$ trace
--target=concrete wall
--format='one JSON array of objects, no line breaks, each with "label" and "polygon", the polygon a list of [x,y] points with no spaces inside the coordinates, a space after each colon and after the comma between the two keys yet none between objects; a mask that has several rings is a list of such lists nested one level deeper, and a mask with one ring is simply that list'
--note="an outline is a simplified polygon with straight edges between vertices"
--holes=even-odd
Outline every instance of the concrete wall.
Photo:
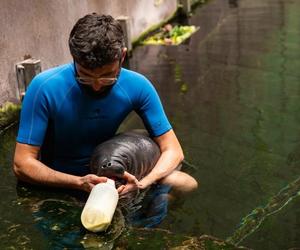
[{"label": "concrete wall", "polygon": [[67,42],[70,31],[77,19],[88,13],[94,12],[106,14],[111,14],[114,18],[124,14],[131,17],[131,34],[134,40],[144,31],[153,25],[156,24],[169,17],[176,11],[176,0],[0,0],[0,60],[1,64],[0,71],[0,106],[5,102],[17,97],[15,66],[16,63],[23,60],[28,55],[41,60],[42,64],[42,70],[67,62],[71,60]]}]

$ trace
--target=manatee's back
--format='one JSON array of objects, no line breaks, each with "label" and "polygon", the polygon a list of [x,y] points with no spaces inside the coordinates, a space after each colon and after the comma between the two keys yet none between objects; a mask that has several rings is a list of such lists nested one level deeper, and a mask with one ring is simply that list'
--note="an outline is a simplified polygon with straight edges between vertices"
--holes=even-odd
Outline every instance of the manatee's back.
[{"label": "manatee's back", "polygon": [[115,138],[114,136],[115,141],[114,145],[117,145],[114,150],[114,155],[120,154],[120,156],[127,158],[126,171],[136,176],[138,180],[142,179],[145,176],[152,170],[158,160],[160,156],[160,150],[157,144],[147,135],[135,132],[128,132],[117,135]]},{"label": "manatee's back", "polygon": [[160,156],[160,150],[158,146],[147,134],[148,133],[143,130],[128,131],[130,132],[121,133],[106,141],[97,146],[91,158],[90,166],[92,171],[90,172],[98,174],[99,172],[99,167],[103,164],[107,164],[115,162],[123,166],[126,171],[136,176],[139,181],[141,179],[145,176],[152,170],[158,160]]}]

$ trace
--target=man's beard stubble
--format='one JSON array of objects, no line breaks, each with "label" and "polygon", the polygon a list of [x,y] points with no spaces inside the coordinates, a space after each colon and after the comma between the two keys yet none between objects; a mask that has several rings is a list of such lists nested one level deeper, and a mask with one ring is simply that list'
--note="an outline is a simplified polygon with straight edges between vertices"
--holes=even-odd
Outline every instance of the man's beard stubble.
[{"label": "man's beard stubble", "polygon": [[80,88],[89,96],[95,98],[102,98],[108,95],[110,92],[112,88],[115,84],[110,85],[108,86],[104,86],[98,91],[93,90],[92,87],[82,84],[80,84]]}]

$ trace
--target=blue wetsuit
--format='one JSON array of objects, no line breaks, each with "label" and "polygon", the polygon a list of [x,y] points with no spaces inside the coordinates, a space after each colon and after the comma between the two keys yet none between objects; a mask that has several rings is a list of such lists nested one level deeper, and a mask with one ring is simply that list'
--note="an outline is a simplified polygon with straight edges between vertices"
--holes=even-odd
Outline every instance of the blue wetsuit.
[{"label": "blue wetsuit", "polygon": [[170,130],[171,126],[165,114],[161,103],[156,91],[150,82],[142,75],[132,71],[122,68],[120,75],[116,83],[108,94],[101,98],[93,98],[83,91],[75,78],[74,64],[70,63],[43,72],[35,77],[31,83],[26,93],[23,103],[19,131],[17,139],[19,143],[41,146],[41,161],[50,167],[62,172],[78,175],[84,175],[90,172],[88,167],[90,156],[97,145],[111,137],[115,134],[120,124],[131,111],[136,111],[143,121],[151,136],[158,136],[163,134]]}]

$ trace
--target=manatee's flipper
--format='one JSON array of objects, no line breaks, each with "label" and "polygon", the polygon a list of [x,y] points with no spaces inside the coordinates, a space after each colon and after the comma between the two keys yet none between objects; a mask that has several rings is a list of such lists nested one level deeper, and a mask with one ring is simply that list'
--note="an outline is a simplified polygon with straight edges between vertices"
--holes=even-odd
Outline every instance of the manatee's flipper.
[{"label": "manatee's flipper", "polygon": [[149,191],[150,187],[147,188],[143,190],[138,190],[130,192],[126,194],[122,197],[120,197],[119,201],[119,205],[122,210],[125,217],[130,217],[139,210],[141,209],[142,205],[142,203],[145,197],[147,192]]}]

